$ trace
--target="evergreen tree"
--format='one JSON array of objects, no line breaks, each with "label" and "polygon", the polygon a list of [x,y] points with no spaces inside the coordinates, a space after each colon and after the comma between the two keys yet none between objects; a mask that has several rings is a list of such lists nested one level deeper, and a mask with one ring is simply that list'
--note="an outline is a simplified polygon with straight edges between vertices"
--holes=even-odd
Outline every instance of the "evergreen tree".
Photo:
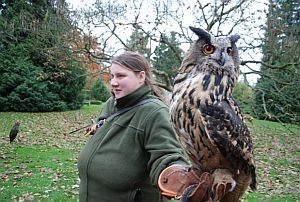
[{"label": "evergreen tree", "polygon": [[127,42],[126,46],[127,46],[126,50],[131,51],[135,51],[145,55],[145,57],[149,58],[150,56],[150,52],[151,52],[149,48],[147,47],[149,42],[149,37],[145,36],[144,36],[143,32],[142,32],[137,29],[135,29],[130,36],[130,38]]},{"label": "evergreen tree", "polygon": [[0,8],[0,66],[0,99],[1,111],[54,111],[78,108],[81,104],[82,99],[80,93],[85,83],[85,77],[79,75],[84,75],[85,71],[80,65],[73,60],[71,56],[70,43],[68,40],[68,36],[74,29],[69,22],[65,13],[63,1],[36,1],[22,0],[14,1],[4,0]]},{"label": "evergreen tree", "polygon": [[104,102],[110,97],[110,93],[108,89],[102,81],[103,80],[98,79],[95,83],[93,87],[92,88],[92,97],[97,100],[99,100],[103,102]]},{"label": "evergreen tree", "polygon": [[264,62],[270,64],[261,68],[263,75],[258,81],[256,88],[255,98],[256,108],[255,112],[259,118],[285,122],[300,123],[300,117],[300,44],[300,2],[291,0],[270,0],[269,11],[267,22],[265,42],[263,48]]},{"label": "evergreen tree", "polygon": [[153,63],[154,67],[160,71],[166,72],[169,76],[171,80],[173,80],[176,74],[177,69],[180,67],[183,54],[183,50],[180,48],[180,44],[178,42],[176,38],[175,32],[171,32],[170,37],[166,36],[165,34],[161,35],[160,42],[158,46],[156,48],[154,52],[155,56],[153,58]]}]

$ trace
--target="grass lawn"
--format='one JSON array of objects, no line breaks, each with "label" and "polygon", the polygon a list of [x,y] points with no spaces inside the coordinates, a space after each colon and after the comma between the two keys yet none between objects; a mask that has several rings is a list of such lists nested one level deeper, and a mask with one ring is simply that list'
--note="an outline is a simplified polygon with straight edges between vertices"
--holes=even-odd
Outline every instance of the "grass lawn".
[{"label": "grass lawn", "polygon": [[[77,156],[89,137],[83,135],[82,131],[75,133],[69,134],[69,132],[90,123],[90,119],[97,117],[100,107],[96,105],[91,105],[75,111],[44,113],[22,113],[0,112],[0,119],[1,126],[0,137],[0,202],[15,201],[78,201],[78,174],[76,165],[77,161]],[[269,202],[300,201],[300,127],[293,125],[284,125],[272,122],[254,120],[248,123],[248,125],[252,132],[257,167],[258,183],[258,190],[255,192],[248,191],[244,196],[243,201],[251,202],[260,201]],[[10,144],[8,137],[10,129],[16,120],[21,121],[19,136],[19,142]]]}]

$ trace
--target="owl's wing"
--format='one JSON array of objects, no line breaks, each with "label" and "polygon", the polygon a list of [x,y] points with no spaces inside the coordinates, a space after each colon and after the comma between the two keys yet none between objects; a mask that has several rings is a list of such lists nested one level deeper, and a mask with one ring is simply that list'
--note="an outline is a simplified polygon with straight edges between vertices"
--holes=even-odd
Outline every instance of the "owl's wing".
[{"label": "owl's wing", "polygon": [[200,105],[200,108],[203,124],[205,126],[205,130],[207,134],[211,140],[217,147],[221,154],[231,163],[232,167],[236,170],[243,170],[248,173],[252,172],[252,169],[255,169],[254,164],[252,150],[253,152],[253,147],[252,142],[249,131],[247,127],[244,122],[238,106],[233,99],[228,99],[230,100],[225,100],[211,104],[204,104]]}]

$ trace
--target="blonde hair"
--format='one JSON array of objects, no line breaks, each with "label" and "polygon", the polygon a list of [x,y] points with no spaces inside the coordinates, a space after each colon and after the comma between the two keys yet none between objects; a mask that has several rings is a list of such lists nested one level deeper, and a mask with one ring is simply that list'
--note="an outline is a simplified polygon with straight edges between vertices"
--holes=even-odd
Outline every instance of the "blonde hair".
[{"label": "blonde hair", "polygon": [[152,75],[151,67],[149,63],[146,58],[142,55],[138,53],[128,51],[114,57],[111,59],[111,63],[113,63],[118,64],[127,68],[135,72],[139,72],[144,71],[145,73],[145,84],[149,86],[151,90],[154,95],[159,97],[162,98],[161,93],[159,89],[155,84],[155,81]]}]

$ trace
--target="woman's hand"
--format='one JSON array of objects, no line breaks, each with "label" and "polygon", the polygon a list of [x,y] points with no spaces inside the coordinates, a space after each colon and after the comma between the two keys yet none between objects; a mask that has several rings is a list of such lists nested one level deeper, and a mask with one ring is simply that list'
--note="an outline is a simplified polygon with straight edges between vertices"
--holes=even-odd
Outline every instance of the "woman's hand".
[{"label": "woman's hand", "polygon": [[94,135],[97,129],[97,123],[95,123],[95,122],[92,118],[92,123],[87,129],[86,127],[85,134],[86,135]]}]

